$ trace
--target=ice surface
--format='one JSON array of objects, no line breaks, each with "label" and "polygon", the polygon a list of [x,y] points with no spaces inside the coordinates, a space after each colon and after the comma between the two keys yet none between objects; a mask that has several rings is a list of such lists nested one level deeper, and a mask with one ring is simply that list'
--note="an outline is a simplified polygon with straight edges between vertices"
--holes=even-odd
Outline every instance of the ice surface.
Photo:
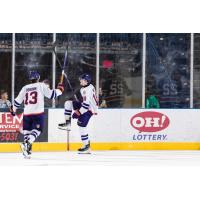
[{"label": "ice surface", "polygon": [[200,151],[94,151],[89,155],[80,155],[76,151],[72,152],[33,152],[31,159],[24,159],[21,153],[0,153],[0,166],[11,166],[15,165],[22,166],[61,166],[82,165],[95,165],[128,166],[147,166],[151,165],[155,166],[166,165],[191,166],[200,166]]}]

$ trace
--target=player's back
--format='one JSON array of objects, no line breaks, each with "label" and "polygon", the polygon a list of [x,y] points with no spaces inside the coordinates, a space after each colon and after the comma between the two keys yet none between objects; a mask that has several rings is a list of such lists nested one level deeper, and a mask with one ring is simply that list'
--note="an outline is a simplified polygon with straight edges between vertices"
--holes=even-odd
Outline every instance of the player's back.
[{"label": "player's back", "polygon": [[17,103],[19,98],[19,102],[22,100],[24,103],[24,115],[32,115],[39,114],[44,112],[44,100],[45,92],[44,92],[47,86],[43,83],[39,82],[35,83],[32,83],[27,85],[23,87],[17,98],[15,100]]}]

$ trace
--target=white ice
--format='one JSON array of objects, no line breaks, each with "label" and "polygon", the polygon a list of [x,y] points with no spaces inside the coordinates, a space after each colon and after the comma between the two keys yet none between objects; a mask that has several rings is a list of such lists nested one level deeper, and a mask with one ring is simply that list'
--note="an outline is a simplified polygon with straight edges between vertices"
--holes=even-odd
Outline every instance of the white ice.
[{"label": "white ice", "polygon": [[172,166],[176,165],[181,166],[200,166],[200,151],[94,151],[89,155],[80,155],[75,152],[33,152],[31,159],[24,159],[21,153],[0,153],[0,166],[11,166],[15,165],[20,166],[60,166],[83,165],[95,165],[128,166],[149,166],[154,165],[152,166],[168,165]]}]

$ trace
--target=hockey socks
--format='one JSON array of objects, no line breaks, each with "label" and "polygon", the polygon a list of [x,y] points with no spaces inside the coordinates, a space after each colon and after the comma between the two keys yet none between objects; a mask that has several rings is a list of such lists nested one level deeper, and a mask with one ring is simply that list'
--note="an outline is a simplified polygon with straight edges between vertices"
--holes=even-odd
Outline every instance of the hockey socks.
[{"label": "hockey socks", "polygon": [[31,131],[24,131],[24,142],[28,141],[32,144],[41,133],[41,131],[34,129]]},{"label": "hockey socks", "polygon": [[88,145],[90,142],[89,141],[89,137],[87,133],[86,132],[86,127],[80,127],[79,125],[79,130],[81,137],[82,143],[83,141],[84,146]]}]

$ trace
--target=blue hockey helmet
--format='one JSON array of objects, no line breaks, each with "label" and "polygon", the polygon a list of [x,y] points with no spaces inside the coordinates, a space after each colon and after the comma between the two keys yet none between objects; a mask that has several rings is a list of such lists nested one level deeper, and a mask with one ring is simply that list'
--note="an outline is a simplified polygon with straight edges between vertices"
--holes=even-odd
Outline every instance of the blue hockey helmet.
[{"label": "blue hockey helmet", "polygon": [[92,79],[91,76],[89,74],[83,73],[85,74],[82,74],[79,78],[79,80],[83,79],[87,81],[89,85],[89,82],[90,84]]},{"label": "blue hockey helmet", "polygon": [[29,74],[29,80],[39,80],[40,78],[40,74],[36,71],[30,71]]}]

